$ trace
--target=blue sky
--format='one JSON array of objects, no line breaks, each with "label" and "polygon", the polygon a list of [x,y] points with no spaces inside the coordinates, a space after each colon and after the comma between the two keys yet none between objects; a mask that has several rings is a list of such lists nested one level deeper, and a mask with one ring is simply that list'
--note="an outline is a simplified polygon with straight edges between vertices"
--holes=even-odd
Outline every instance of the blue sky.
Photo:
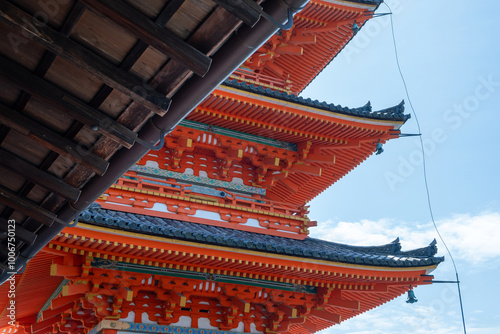
[{"label": "blue sky", "polygon": [[[460,275],[468,334],[500,334],[500,308],[497,303],[500,298],[500,204],[499,149],[498,125],[500,121],[500,29],[496,20],[500,7],[499,1],[468,1],[392,0],[386,2],[392,7],[395,32],[401,66],[419,119],[426,148],[428,179],[436,221],[456,261]],[[312,236],[359,245],[385,244],[400,236],[404,250],[423,246],[438,237],[432,227],[427,207],[418,138],[411,137],[394,140],[384,145],[384,154],[372,157],[312,202],[310,218],[318,221],[319,227],[312,230]],[[396,65],[389,16],[372,19],[338,56],[304,92],[302,96],[357,108],[370,100],[375,110],[393,106],[405,98],[407,113],[411,112]],[[417,288],[415,292],[419,301],[415,304],[406,304],[403,297],[324,332],[357,334],[430,333],[462,333],[459,303],[455,285],[436,284]],[[442,244],[438,239],[439,254],[447,259],[434,273],[437,280],[454,280],[453,266]],[[402,133],[418,133],[413,115],[402,129]],[[388,12],[382,4],[378,12]]]}]

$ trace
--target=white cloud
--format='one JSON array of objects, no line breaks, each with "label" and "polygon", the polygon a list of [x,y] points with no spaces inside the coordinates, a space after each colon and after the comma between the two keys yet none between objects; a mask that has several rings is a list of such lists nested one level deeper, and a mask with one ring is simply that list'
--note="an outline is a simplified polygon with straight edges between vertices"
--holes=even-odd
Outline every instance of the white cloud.
[{"label": "white cloud", "polygon": [[[436,222],[442,235],[461,270],[462,290],[468,334],[500,334],[497,317],[484,313],[492,308],[491,299],[485,299],[486,294],[492,296],[492,300],[498,299],[496,290],[489,288],[495,284],[499,277],[500,253],[499,241],[500,239],[500,213],[485,213],[477,215],[456,215]],[[326,330],[321,334],[385,334],[392,333],[443,334],[462,333],[462,323],[456,286],[452,284],[442,284],[417,289],[419,304],[405,304],[406,295],[391,302]],[[318,223],[318,227],[311,230],[311,236],[336,242],[357,245],[379,245],[389,243],[397,237],[401,239],[403,250],[407,250],[427,246],[435,237],[438,241],[439,254],[448,257],[444,269],[449,271],[444,273],[441,268],[440,279],[453,278],[451,264],[448,256],[431,223],[419,224],[388,219],[375,220],[362,220],[358,222],[330,221]]]},{"label": "white cloud", "polygon": [[425,306],[409,305],[403,302],[404,297],[401,297],[393,302],[358,316],[343,323],[339,326],[335,326],[325,330],[320,334],[342,334],[346,333],[353,334],[376,334],[399,333],[428,334],[451,334],[460,333],[461,328],[446,321],[447,316],[443,313],[438,312],[431,306]]},{"label": "white cloud", "polygon": [[[386,219],[376,221],[364,220],[357,222],[340,222],[336,223],[330,220],[319,224],[311,232],[311,236],[327,240],[354,245],[379,245],[389,243],[397,237],[401,239],[403,250],[418,248],[425,246],[435,238],[438,240],[439,255],[447,255],[444,246],[439,239],[431,223],[423,224],[417,224]],[[500,248],[497,243],[500,238],[500,213],[486,213],[473,216],[467,214],[454,216],[448,219],[439,220],[436,223],[445,241],[452,252],[455,259],[460,259],[475,265],[479,265],[494,260],[500,260]]]}]

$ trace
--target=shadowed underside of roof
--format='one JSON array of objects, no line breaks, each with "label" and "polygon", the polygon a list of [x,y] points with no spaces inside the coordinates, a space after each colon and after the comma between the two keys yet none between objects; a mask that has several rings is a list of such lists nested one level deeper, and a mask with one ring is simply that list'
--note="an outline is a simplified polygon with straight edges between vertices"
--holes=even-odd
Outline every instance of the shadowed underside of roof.
[{"label": "shadowed underside of roof", "polygon": [[[243,11],[224,1],[198,0],[147,1],[135,2],[102,0],[90,0],[55,2],[49,6],[42,1],[20,1],[0,2],[0,147],[0,212],[1,242],[4,246],[8,220],[16,221],[16,262],[9,270],[6,251],[0,252],[0,282],[8,277],[7,271],[17,271],[74,218],[75,214],[89,205],[149,149],[141,143],[153,144],[169,131],[209,93],[278,29],[275,25],[263,19],[254,11]],[[284,2],[271,0],[264,3],[264,11],[281,21],[285,19],[290,8],[294,12],[305,5],[303,0]],[[238,28],[238,37],[233,36]]]}]

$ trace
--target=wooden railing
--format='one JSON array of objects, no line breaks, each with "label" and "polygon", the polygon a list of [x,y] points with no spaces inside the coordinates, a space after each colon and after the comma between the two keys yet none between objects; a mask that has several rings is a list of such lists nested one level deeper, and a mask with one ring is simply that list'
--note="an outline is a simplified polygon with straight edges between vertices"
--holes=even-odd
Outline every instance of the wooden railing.
[{"label": "wooden railing", "polygon": [[197,192],[189,189],[195,185],[191,184],[180,183],[174,180],[162,180],[139,175],[129,172],[118,179],[115,184],[120,186],[136,188],[142,190],[175,195],[183,197],[202,198],[211,202],[216,202],[223,204],[235,206],[240,208],[244,207],[269,213],[303,218],[308,212],[307,207],[297,207],[291,204],[277,201],[273,201],[263,198],[258,195],[251,196],[235,193],[222,188],[214,188],[214,193],[219,193],[213,195]]}]

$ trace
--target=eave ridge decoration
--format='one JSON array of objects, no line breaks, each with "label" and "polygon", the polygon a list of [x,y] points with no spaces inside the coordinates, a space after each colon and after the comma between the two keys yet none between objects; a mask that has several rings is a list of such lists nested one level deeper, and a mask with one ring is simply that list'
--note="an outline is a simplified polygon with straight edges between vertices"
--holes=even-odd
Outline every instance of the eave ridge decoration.
[{"label": "eave ridge decoration", "polygon": [[249,92],[261,94],[270,97],[288,101],[323,110],[340,113],[352,116],[357,116],[376,119],[396,121],[405,121],[410,118],[410,114],[404,114],[404,100],[399,103],[398,105],[377,111],[373,111],[370,102],[359,108],[350,108],[323,101],[313,100],[309,98],[305,98],[284,92],[244,82],[240,82],[236,79],[227,78],[221,86],[225,86],[240,89]]},{"label": "eave ridge decoration", "polygon": [[435,238],[428,246],[412,250],[400,252],[397,254],[404,255],[415,257],[425,257],[432,256],[436,255],[438,250],[437,247],[437,242]]}]

